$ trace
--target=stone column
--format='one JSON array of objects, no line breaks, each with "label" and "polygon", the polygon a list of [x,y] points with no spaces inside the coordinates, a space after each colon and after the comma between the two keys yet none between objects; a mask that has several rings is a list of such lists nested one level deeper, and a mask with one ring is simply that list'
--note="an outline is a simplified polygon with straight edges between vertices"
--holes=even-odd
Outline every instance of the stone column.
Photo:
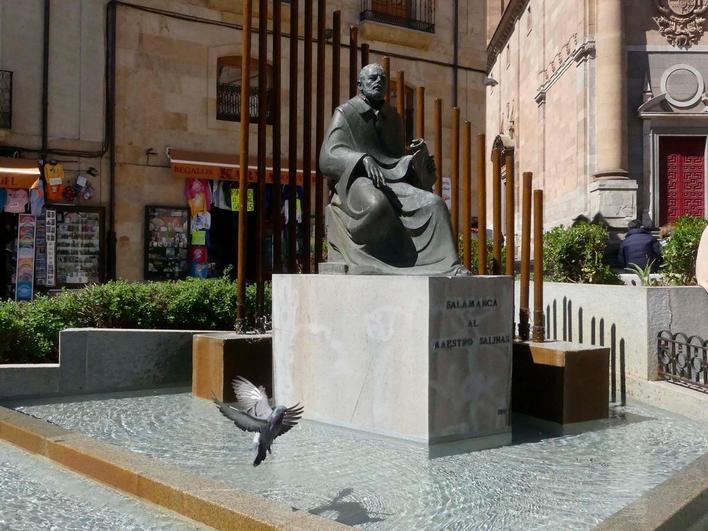
[{"label": "stone column", "polygon": [[590,199],[592,215],[600,213],[611,226],[624,227],[629,219],[636,217],[636,198],[637,182],[628,178],[626,153],[625,86],[626,73],[625,62],[622,0],[597,0],[596,47],[596,71],[595,94],[596,108],[595,141],[596,161],[594,177],[590,185]]}]

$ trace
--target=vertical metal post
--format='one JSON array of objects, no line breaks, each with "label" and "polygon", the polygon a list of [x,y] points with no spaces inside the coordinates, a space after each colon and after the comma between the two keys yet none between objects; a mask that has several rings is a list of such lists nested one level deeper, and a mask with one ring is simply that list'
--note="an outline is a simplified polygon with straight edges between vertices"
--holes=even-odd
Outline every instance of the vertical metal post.
[{"label": "vertical metal post", "polygon": [[463,127],[462,154],[463,158],[462,179],[462,215],[463,261],[464,266],[469,270],[471,267],[471,123],[466,120]]},{"label": "vertical metal post", "polygon": [[405,103],[406,105],[405,96],[405,76],[404,71],[398,71],[397,77],[396,98],[396,103],[397,111],[401,119],[401,124],[403,140],[403,145],[406,146],[406,120]]},{"label": "vertical metal post", "polygon": [[257,222],[256,255],[257,271],[256,294],[256,322],[259,323],[264,313],[264,275],[265,203],[266,143],[267,89],[267,39],[268,35],[267,20],[268,0],[259,0],[258,54],[258,115],[257,138],[257,193],[256,216]]},{"label": "vertical metal post", "polygon": [[478,226],[477,243],[478,249],[477,253],[478,261],[478,275],[487,275],[487,235],[486,226],[487,205],[486,182],[486,138],[484,134],[477,135],[477,149],[476,153],[477,157],[477,210]]},{"label": "vertical metal post", "polygon": [[297,157],[298,110],[298,22],[299,0],[291,0],[290,16],[289,79],[289,134],[288,157],[289,166],[288,197],[288,273],[297,273],[297,218],[296,214],[297,194]]},{"label": "vertical metal post", "polygon": [[249,140],[249,110],[250,88],[250,60],[251,54],[252,0],[244,0],[243,5],[242,57],[241,72],[240,144],[239,203],[238,226],[237,261],[237,318],[236,329],[243,329],[245,324],[246,300],[246,271],[247,227],[246,222],[247,210]]},{"label": "vertical metal post", "polygon": [[324,132],[325,81],[325,34],[326,12],[326,0],[318,0],[317,51],[317,82],[315,140],[316,177],[315,200],[315,272],[318,271],[319,264],[323,259],[323,241],[324,235],[323,212],[323,176],[319,167],[319,153],[323,142]]},{"label": "vertical metal post", "polygon": [[531,202],[532,172],[524,172],[522,176],[522,203],[521,207],[522,215],[521,242],[521,263],[520,296],[519,323],[518,328],[519,336],[522,341],[528,340],[530,336],[529,294],[530,272],[530,250],[531,228]]},{"label": "vertical metal post", "polygon": [[505,274],[514,277],[515,253],[515,186],[514,163],[514,157],[513,153],[508,153],[505,157],[506,178],[505,189],[505,223],[506,261]]},{"label": "vertical metal post", "polygon": [[303,144],[302,148],[303,180],[302,219],[302,273],[311,273],[311,217],[312,189],[311,177],[312,155],[312,88],[313,80],[312,55],[313,33],[313,0],[305,0],[304,21],[304,62],[303,85]]},{"label": "vertical metal post", "polygon": [[416,127],[415,138],[425,138],[425,87],[416,87]]},{"label": "vertical metal post", "polygon": [[502,246],[502,224],[501,201],[501,150],[497,148],[492,151],[492,212],[493,234],[493,251],[492,274],[497,275],[501,274]]},{"label": "vertical metal post", "polygon": [[443,163],[442,120],[442,100],[439,98],[435,98],[434,103],[434,133],[435,139],[434,152],[434,156],[436,167],[436,179],[434,187],[434,191],[438,196],[442,196],[442,185]]},{"label": "vertical metal post", "polygon": [[358,36],[358,28],[355,26],[350,26],[349,58],[349,97],[351,98],[355,96],[357,92],[358,71],[357,66]]},{"label": "vertical metal post", "polygon": [[370,63],[370,59],[369,54],[370,47],[368,43],[362,43],[361,46],[361,66],[362,68]]},{"label": "vertical metal post", "polygon": [[281,39],[282,35],[281,22],[282,7],[281,0],[273,0],[273,31],[272,38],[273,68],[272,73],[273,77],[272,96],[273,123],[272,130],[272,163],[273,171],[272,194],[272,206],[271,213],[273,232],[273,273],[282,273],[282,220],[281,205],[282,201],[281,192],[282,188],[281,175],[281,88],[282,84],[281,75]]},{"label": "vertical metal post", "polygon": [[532,340],[536,342],[544,342],[545,326],[543,308],[543,190],[533,190],[534,216],[534,316],[533,323]]},{"label": "vertical metal post", "polygon": [[332,85],[331,108],[333,114],[340,102],[340,80],[341,58],[341,12],[337,9],[333,14],[333,32],[332,55]]},{"label": "vertical metal post", "polygon": [[457,107],[452,107],[452,128],[451,151],[451,174],[450,178],[451,182],[451,222],[453,237],[456,246],[459,235],[459,165],[460,121],[460,109]]},{"label": "vertical metal post", "polygon": [[386,55],[382,60],[382,66],[383,66],[387,82],[385,94],[385,103],[390,104],[391,94],[390,85],[391,79],[390,75],[391,71],[390,66],[390,58]]}]

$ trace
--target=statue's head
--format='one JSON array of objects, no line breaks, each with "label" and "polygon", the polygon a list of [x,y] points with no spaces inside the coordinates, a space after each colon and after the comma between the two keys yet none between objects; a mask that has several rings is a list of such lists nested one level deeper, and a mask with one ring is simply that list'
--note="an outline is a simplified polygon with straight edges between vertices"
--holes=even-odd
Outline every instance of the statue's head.
[{"label": "statue's head", "polygon": [[380,64],[373,63],[365,66],[360,70],[358,81],[358,87],[361,92],[366,98],[372,102],[378,102],[383,101],[385,97],[385,93],[388,81],[384,68]]}]

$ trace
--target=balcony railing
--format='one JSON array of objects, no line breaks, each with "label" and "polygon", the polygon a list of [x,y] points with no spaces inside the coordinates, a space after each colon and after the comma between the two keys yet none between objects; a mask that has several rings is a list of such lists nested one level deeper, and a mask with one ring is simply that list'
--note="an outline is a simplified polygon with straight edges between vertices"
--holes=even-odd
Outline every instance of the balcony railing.
[{"label": "balcony railing", "polygon": [[361,21],[370,20],[413,29],[426,32],[433,33],[435,28],[435,0],[362,0]]},{"label": "balcony railing", "polygon": [[10,129],[12,125],[12,79],[13,73],[10,71],[0,70],[0,129]]},{"label": "balcony railing", "polygon": [[708,393],[708,341],[696,336],[688,337],[684,334],[680,333],[673,334],[668,331],[661,331],[658,336],[658,370],[660,378],[697,390]]},{"label": "balcony railing", "polygon": [[[217,83],[217,119],[228,121],[240,121],[241,117],[241,86],[227,83]],[[249,98],[249,122],[254,123],[259,120],[259,105],[257,89],[252,88]],[[273,94],[271,89],[266,90],[266,124],[273,124]]]}]

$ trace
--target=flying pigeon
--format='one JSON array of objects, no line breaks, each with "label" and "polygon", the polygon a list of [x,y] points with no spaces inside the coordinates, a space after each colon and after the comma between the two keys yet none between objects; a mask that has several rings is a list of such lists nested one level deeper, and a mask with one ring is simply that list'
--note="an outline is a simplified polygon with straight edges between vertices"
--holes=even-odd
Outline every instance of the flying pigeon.
[{"label": "flying pigeon", "polygon": [[257,451],[253,466],[258,466],[266,457],[266,450],[271,454],[271,445],[274,439],[290,430],[300,419],[304,408],[298,404],[289,408],[279,405],[271,408],[264,387],[257,387],[243,377],[238,377],[232,382],[238,404],[244,409],[238,409],[222,402],[213,396],[213,400],[222,414],[234,422],[237,427],[244,431],[256,432],[253,443]]}]

